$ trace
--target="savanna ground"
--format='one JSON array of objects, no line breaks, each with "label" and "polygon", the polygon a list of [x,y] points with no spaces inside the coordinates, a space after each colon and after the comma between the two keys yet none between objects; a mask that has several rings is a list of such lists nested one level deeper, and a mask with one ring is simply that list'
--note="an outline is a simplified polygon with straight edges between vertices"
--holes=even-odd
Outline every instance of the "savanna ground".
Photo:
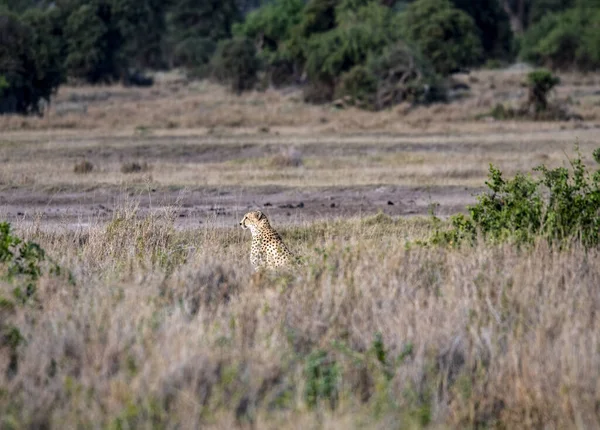
[{"label": "savanna ground", "polygon": [[[600,75],[566,75],[554,97],[583,117],[583,121],[557,122],[495,121],[485,116],[496,103],[516,104],[526,96],[523,71],[481,71],[455,78],[472,87],[448,104],[416,108],[405,106],[379,113],[303,104],[299,93],[270,91],[235,97],[208,83],[185,83],[165,78],[151,89],[63,87],[46,118],[0,117],[0,213],[22,238],[39,243],[60,273],[46,260],[34,292],[22,305],[13,293],[20,279],[0,281],[0,325],[2,329],[0,409],[1,428],[361,428],[600,428],[600,252],[573,246],[557,250],[541,241],[531,248],[485,244],[457,249],[417,246],[434,229],[427,215],[432,202],[441,216],[463,211],[482,189],[490,162],[510,176],[543,163],[552,167],[567,164],[576,140],[585,160],[600,143]],[[264,211],[302,263],[282,274],[252,274],[248,257],[250,236],[235,226],[243,214],[256,208]]]}]

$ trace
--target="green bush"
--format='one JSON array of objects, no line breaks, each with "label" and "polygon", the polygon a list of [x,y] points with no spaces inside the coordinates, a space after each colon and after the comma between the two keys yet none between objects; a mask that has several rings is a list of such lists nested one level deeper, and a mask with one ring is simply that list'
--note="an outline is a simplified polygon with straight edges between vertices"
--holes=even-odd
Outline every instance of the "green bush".
[{"label": "green bush", "polygon": [[325,351],[320,350],[316,350],[309,355],[306,360],[305,371],[306,388],[305,389],[305,400],[308,406],[313,407],[317,406],[323,401],[328,401],[331,408],[335,408],[337,402],[338,392],[338,387],[341,371],[335,360],[331,359]]},{"label": "green bush", "polygon": [[212,72],[214,77],[220,82],[229,85],[232,91],[239,93],[253,88],[257,80],[257,74],[260,68],[260,62],[257,56],[256,50],[253,42],[246,38],[235,38],[221,42],[212,61]]},{"label": "green bush", "polygon": [[436,71],[442,75],[447,75],[480,63],[482,59],[482,47],[478,35],[478,30],[472,17],[455,7],[447,0],[417,0],[409,6],[403,14],[402,27],[405,37],[414,43],[432,63]]},{"label": "green bush", "polygon": [[25,242],[13,234],[9,223],[4,222],[0,224],[0,263],[3,266],[2,277],[11,282],[15,282],[16,286],[14,291],[16,298],[23,302],[27,301],[35,292],[37,281],[42,272],[41,265],[45,258],[45,252],[38,244],[31,242]]},{"label": "green bush", "polygon": [[560,83],[560,79],[549,71],[544,69],[541,69],[530,72],[527,76],[528,96],[528,105],[533,108],[535,113],[538,114],[547,110],[548,108],[548,95],[553,88]]},{"label": "green bush", "polygon": [[[520,174],[511,179],[506,180],[499,169],[490,166],[489,178],[486,182],[489,191],[478,196],[477,204],[468,207],[468,215],[460,214],[452,217],[450,221],[451,228],[447,230],[438,228],[431,239],[432,243],[458,245],[464,242],[473,243],[480,234],[484,239],[494,242],[510,241],[517,243],[531,243],[537,238],[544,238],[551,242],[560,243],[571,240],[577,240],[588,247],[597,246],[600,242],[600,169],[590,173],[584,164],[581,155],[577,152],[577,157],[570,161],[571,169],[563,167],[550,169],[543,165],[533,169],[542,175],[538,179]],[[600,162],[600,148],[594,152],[595,162]]]}]

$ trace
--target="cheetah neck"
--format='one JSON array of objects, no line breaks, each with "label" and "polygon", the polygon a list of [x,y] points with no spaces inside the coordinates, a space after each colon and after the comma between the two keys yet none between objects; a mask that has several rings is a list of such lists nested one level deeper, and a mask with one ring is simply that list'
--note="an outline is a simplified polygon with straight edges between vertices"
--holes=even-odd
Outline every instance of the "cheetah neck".
[{"label": "cheetah neck", "polygon": [[249,225],[248,227],[250,230],[252,237],[257,237],[259,234],[259,229],[254,225]]},{"label": "cheetah neck", "polygon": [[263,223],[260,227],[252,224],[248,226],[250,230],[252,237],[259,237],[265,229],[269,229],[270,225],[266,223]]}]

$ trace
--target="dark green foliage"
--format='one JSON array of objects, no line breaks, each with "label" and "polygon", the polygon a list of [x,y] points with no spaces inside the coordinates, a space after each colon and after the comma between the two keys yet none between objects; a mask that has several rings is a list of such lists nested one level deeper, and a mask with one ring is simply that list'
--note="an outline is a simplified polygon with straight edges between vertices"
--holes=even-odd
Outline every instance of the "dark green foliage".
[{"label": "dark green foliage", "polygon": [[[365,65],[369,57],[381,55],[382,51],[391,43],[399,38],[397,22],[391,10],[376,3],[371,2],[351,13],[340,8],[337,9],[339,14],[339,25],[330,31],[317,33],[306,40],[302,56],[305,60],[305,69],[309,78],[313,82],[319,81],[323,85],[327,85],[334,89],[343,73],[348,72],[357,65]],[[352,81],[356,81],[357,73],[362,73],[363,78],[367,78],[367,74],[362,71],[356,71],[345,77],[345,87],[356,88]]]},{"label": "dark green foliage", "polygon": [[[579,152],[576,159],[570,161],[571,169],[564,168],[548,169],[544,164],[533,170],[542,174],[539,179],[519,174],[512,179],[506,180],[499,169],[490,166],[489,179],[486,183],[489,191],[477,197],[478,203],[468,208],[469,215],[456,215],[451,218],[451,229],[443,231],[438,229],[431,242],[458,245],[463,242],[473,243],[478,235],[493,242],[511,241],[518,243],[531,243],[537,238],[543,238],[552,242],[563,243],[570,240],[577,240],[588,247],[597,246],[600,242],[600,169],[590,173],[584,164]],[[600,150],[595,150],[594,157],[600,159]]]},{"label": "dark green foliage", "polygon": [[300,22],[304,5],[303,0],[275,0],[250,13],[243,22],[234,26],[234,33],[239,36],[244,36],[256,42],[262,54],[267,59],[275,55],[285,41],[291,38],[291,29]]},{"label": "dark green foliage", "polygon": [[340,369],[336,362],[324,351],[320,350],[316,350],[306,358],[305,373],[306,386],[305,391],[305,400],[308,406],[313,407],[317,406],[323,401],[328,401],[331,408],[335,408],[338,395],[338,387],[340,376]]},{"label": "dark green foliage", "polygon": [[26,302],[35,292],[37,282],[42,272],[41,264],[45,259],[45,252],[38,244],[31,242],[24,242],[12,233],[10,224],[4,222],[0,224],[0,262],[5,266],[2,275],[8,281],[15,282],[16,286],[14,292],[17,299],[21,302]]},{"label": "dark green foliage", "polygon": [[337,98],[349,97],[352,103],[360,107],[371,108],[373,104],[373,98],[377,91],[377,82],[375,77],[367,67],[363,65],[357,65],[349,71],[341,75],[336,94]]},{"label": "dark green foliage", "polygon": [[294,78],[297,73],[296,61],[288,48],[292,33],[292,29],[300,22],[304,5],[303,0],[275,0],[250,13],[243,23],[234,26],[234,34],[252,39],[257,47],[259,56],[264,63],[269,83],[277,87],[293,82]]},{"label": "dark green foliage", "polygon": [[413,41],[423,53],[432,63],[436,71],[442,75],[446,75],[480,63],[482,59],[482,47],[478,35],[478,30],[472,17],[455,7],[447,0],[417,0],[408,7],[403,15],[403,31],[408,40]]},{"label": "dark green foliage", "polygon": [[375,105],[378,110],[387,107],[406,101],[417,104],[444,101],[446,100],[446,91],[439,77],[435,72],[431,63],[416,50],[403,42],[399,41],[385,49],[379,56],[373,57],[368,61],[368,66],[378,83],[377,96]]},{"label": "dark green foliage", "polygon": [[129,75],[129,68],[159,67],[164,65],[162,40],[165,32],[165,4],[158,0],[94,0],[90,2],[81,0],[67,0],[59,9],[65,15],[64,36],[68,46],[68,53],[65,63],[70,76],[92,83],[101,82],[110,82],[121,78],[126,79]]},{"label": "dark green foliage", "polygon": [[215,50],[219,41],[230,37],[233,24],[239,21],[240,15],[234,0],[174,0],[167,18],[170,43],[173,49],[171,63],[176,66],[201,67],[207,65]]},{"label": "dark green foliage", "polygon": [[560,79],[547,70],[542,69],[531,72],[527,75],[528,97],[528,105],[534,109],[535,113],[539,113],[548,109],[548,94],[554,87],[560,83]]},{"label": "dark green foliage", "polygon": [[406,101],[413,103],[426,103],[445,100],[445,91],[431,65],[416,52],[403,42],[398,42],[386,48],[380,55],[370,58],[365,65],[359,65],[342,75],[335,96],[342,98],[349,98],[352,103],[361,107],[373,110],[380,110]]},{"label": "dark green foliage", "polygon": [[542,20],[547,15],[564,11],[575,6],[577,0],[533,0],[528,10],[528,24],[531,26]]},{"label": "dark green foliage", "polygon": [[476,1],[468,0],[452,0],[452,3],[459,9],[463,11],[472,17],[478,29],[479,36],[486,58],[506,58],[510,56],[513,40],[509,19],[498,0],[480,0]]},{"label": "dark green foliage", "polygon": [[64,51],[60,35],[60,30],[56,25],[55,14],[51,12],[31,11],[22,18],[0,9],[0,113],[18,113],[22,114],[41,113],[40,103],[42,99],[48,101],[64,78],[61,62]]},{"label": "dark green foliage", "polygon": [[252,89],[257,81],[257,74],[260,67],[260,62],[257,56],[255,46],[249,39],[243,38],[235,38],[221,42],[211,63],[214,77],[219,81],[230,86],[231,90],[239,94],[244,91]]},{"label": "dark green foliage", "polygon": [[102,82],[109,82],[119,78],[125,67],[118,62],[119,51],[122,47],[124,40],[118,29],[109,2],[101,0],[96,0],[76,7],[68,17],[65,28],[65,33],[68,43],[68,55],[66,61],[66,65],[69,75],[73,77],[83,79],[91,83]]},{"label": "dark green foliage", "polygon": [[166,30],[166,14],[167,2],[160,0],[111,0],[112,12],[116,18],[116,26],[123,40],[123,45],[119,53],[119,62],[127,66],[139,68],[148,67],[157,68],[166,66],[163,51],[163,40]]},{"label": "dark green foliage", "polygon": [[38,2],[35,0],[0,0],[0,9],[4,8],[7,10],[17,13],[21,13],[25,11],[30,8],[34,7]]},{"label": "dark green foliage", "polygon": [[332,29],[336,26],[336,8],[340,1],[341,0],[309,0],[304,9],[301,20],[298,26],[295,30],[300,37],[307,38],[314,34],[328,31]]},{"label": "dark green foliage", "polygon": [[555,69],[564,69],[577,68],[587,70],[600,66],[600,31],[597,24],[600,19],[600,7],[576,7],[559,13],[545,15],[542,19],[528,30],[521,41],[521,47],[520,54],[523,59]]}]

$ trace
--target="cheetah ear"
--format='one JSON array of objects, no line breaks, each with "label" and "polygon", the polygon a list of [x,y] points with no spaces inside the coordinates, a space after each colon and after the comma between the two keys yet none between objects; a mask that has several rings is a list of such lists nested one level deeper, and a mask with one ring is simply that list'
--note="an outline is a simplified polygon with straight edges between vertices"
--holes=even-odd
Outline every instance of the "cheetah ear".
[{"label": "cheetah ear", "polygon": [[257,216],[259,221],[260,220],[266,218],[266,217],[261,211],[257,211]]}]

